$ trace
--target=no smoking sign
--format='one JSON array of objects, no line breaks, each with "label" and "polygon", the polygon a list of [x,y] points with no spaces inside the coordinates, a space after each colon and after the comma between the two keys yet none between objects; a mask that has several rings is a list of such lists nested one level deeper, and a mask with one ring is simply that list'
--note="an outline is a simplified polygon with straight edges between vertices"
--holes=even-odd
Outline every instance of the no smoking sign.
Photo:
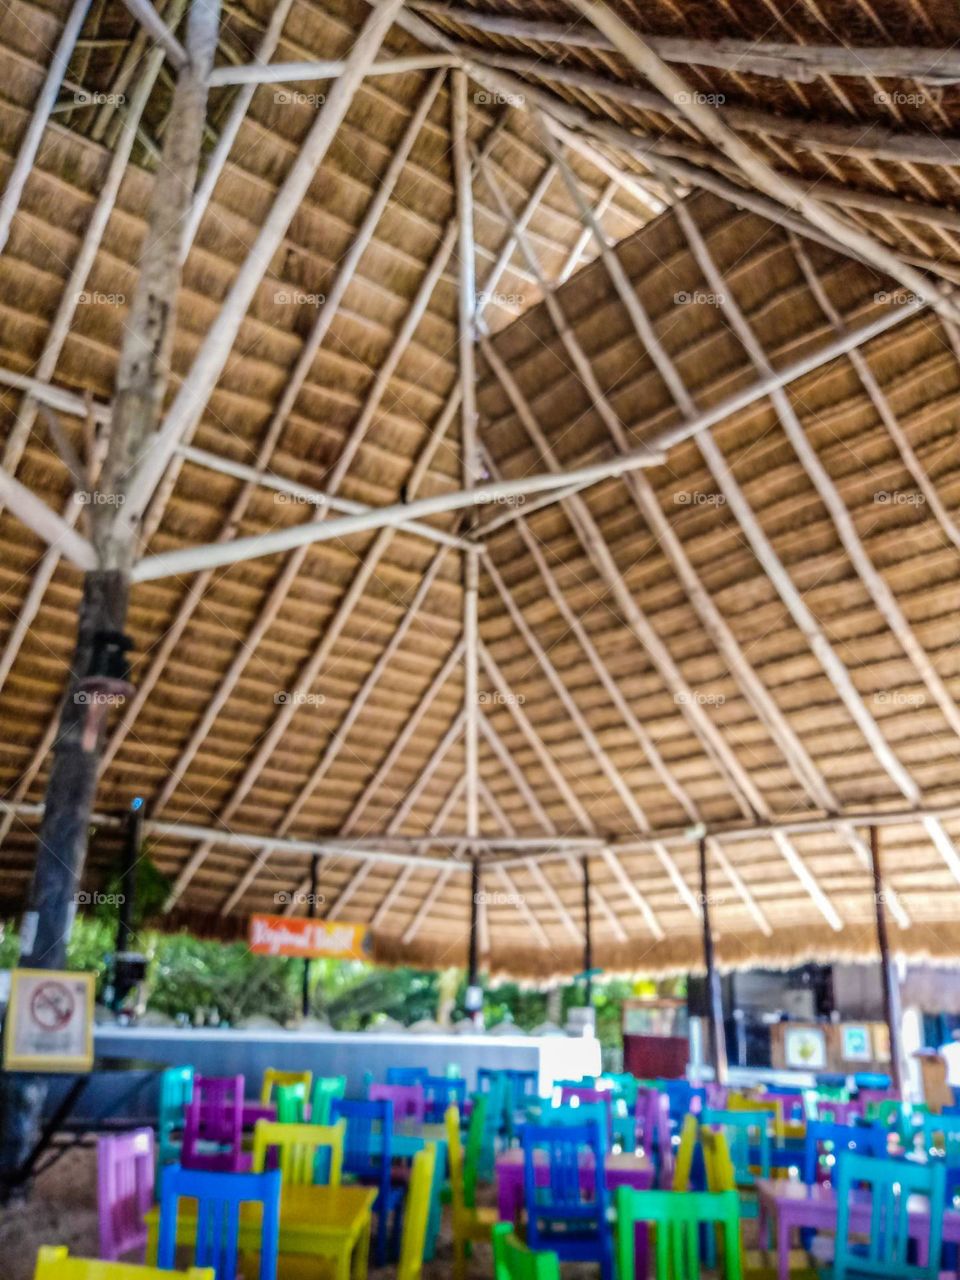
[{"label": "no smoking sign", "polygon": [[89,1070],[93,1063],[93,1015],[94,983],[93,974],[20,969],[13,971],[4,1040],[4,1062],[7,1070],[50,1071]]}]

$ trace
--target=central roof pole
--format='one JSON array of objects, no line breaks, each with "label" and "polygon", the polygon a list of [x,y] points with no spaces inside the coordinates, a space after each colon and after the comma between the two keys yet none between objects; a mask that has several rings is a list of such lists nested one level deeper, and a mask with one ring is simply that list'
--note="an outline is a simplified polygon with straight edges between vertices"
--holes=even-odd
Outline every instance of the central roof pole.
[{"label": "central roof pole", "polygon": [[879,828],[875,825],[870,827],[870,844],[876,924],[880,959],[884,1014],[889,1036],[891,1077],[894,1090],[902,1099],[903,1095],[903,1067],[902,1016],[899,985],[891,960],[885,905],[886,901],[881,863]]},{"label": "central roof pole", "polygon": [[700,902],[702,914],[703,946],[706,975],[706,994],[709,1012],[708,1023],[708,1039],[710,1063],[713,1069],[715,1082],[723,1086],[727,1081],[727,1058],[719,974],[715,966],[714,943],[710,919],[707,859],[707,837],[702,834],[699,839]]}]

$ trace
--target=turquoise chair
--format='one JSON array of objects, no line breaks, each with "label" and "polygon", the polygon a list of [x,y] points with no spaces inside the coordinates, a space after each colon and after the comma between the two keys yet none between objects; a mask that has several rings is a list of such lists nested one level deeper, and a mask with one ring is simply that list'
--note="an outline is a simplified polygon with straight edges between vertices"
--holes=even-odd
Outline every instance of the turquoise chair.
[{"label": "turquoise chair", "polygon": [[771,1118],[771,1112],[751,1111],[725,1111],[704,1109],[700,1117],[701,1125],[721,1130],[725,1136],[738,1187],[754,1188],[757,1179],[769,1179],[771,1170],[771,1140],[767,1125]]},{"label": "turquoise chair", "polygon": [[[867,1280],[874,1277],[901,1280],[937,1280],[940,1273],[946,1172],[945,1162],[933,1161],[921,1166],[908,1161],[883,1159],[849,1153],[841,1157],[837,1179],[838,1218],[833,1268],[823,1273],[830,1280]],[[922,1250],[912,1247],[908,1226],[907,1201],[912,1196],[926,1197],[929,1205],[929,1235]],[[850,1222],[851,1193],[856,1189],[869,1190],[872,1202],[870,1231],[865,1234],[859,1224]]]},{"label": "turquoise chair", "polygon": [[935,1149],[944,1151],[947,1165],[953,1167],[960,1165],[960,1115],[937,1115],[925,1114],[923,1118],[924,1147],[928,1150]]},{"label": "turquoise chair", "polygon": [[167,1068],[161,1075],[159,1100],[157,1157],[159,1167],[174,1163],[180,1159],[181,1143],[180,1135],[184,1129],[185,1109],[192,1099],[194,1079],[194,1069],[191,1065]]},{"label": "turquoise chair", "polygon": [[478,1175],[481,1181],[488,1182],[493,1179],[498,1139],[505,1130],[507,1123],[507,1109],[510,1099],[510,1088],[508,1078],[500,1072],[480,1068],[478,1074],[479,1096],[485,1098],[486,1102],[478,1165]]}]

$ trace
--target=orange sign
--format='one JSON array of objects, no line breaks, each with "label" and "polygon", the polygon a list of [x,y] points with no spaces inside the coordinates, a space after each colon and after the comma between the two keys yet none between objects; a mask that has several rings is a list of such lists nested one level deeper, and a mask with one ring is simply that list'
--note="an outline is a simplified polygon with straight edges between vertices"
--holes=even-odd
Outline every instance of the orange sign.
[{"label": "orange sign", "polygon": [[268,915],[253,915],[250,919],[249,943],[251,952],[265,955],[311,958],[327,957],[350,959],[366,959],[370,950],[367,926],[347,923]]}]

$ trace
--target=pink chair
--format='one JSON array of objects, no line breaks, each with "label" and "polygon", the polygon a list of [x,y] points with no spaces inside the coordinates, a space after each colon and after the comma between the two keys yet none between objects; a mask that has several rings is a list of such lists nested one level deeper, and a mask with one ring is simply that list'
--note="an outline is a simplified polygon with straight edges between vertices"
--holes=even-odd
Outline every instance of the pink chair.
[{"label": "pink chair", "polygon": [[706,1107],[710,1110],[725,1110],[727,1106],[728,1088],[712,1080],[705,1083]]},{"label": "pink chair", "polygon": [[195,1077],[193,1096],[185,1111],[181,1163],[184,1168],[220,1172],[245,1172],[251,1169],[251,1154],[243,1152],[244,1076],[240,1074],[230,1077]]},{"label": "pink chair", "polygon": [[153,1132],[148,1127],[127,1133],[99,1137],[97,1145],[98,1171],[99,1253],[102,1260],[116,1262],[135,1252],[137,1262],[143,1262],[147,1237],[144,1215],[153,1205],[155,1161]]},{"label": "pink chair", "polygon": [[371,1101],[392,1101],[394,1121],[412,1120],[420,1124],[425,1123],[426,1101],[423,1088],[420,1084],[408,1085],[370,1084],[367,1097]]}]

